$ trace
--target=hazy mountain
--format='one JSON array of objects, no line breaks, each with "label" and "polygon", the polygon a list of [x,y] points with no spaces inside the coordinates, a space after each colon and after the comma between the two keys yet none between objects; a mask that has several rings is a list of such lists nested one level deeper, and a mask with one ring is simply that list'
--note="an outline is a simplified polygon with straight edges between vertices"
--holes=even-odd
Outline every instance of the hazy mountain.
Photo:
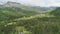
[{"label": "hazy mountain", "polygon": [[42,13],[40,12],[45,12],[45,11],[54,9],[56,7],[46,7],[34,6],[28,6],[15,2],[8,1],[8,2],[3,5],[6,7],[15,7],[20,8],[24,10],[26,10],[35,11],[39,13],[39,12]]},{"label": "hazy mountain", "polygon": [[34,6],[32,7],[42,11],[52,10],[53,9],[57,7],[42,7],[38,6]]}]

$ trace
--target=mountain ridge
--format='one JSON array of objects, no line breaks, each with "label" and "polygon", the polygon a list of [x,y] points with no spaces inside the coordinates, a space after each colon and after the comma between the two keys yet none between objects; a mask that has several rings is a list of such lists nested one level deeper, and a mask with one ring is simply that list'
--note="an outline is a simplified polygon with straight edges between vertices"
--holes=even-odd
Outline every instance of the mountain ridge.
[{"label": "mountain ridge", "polygon": [[4,4],[4,6],[9,7],[15,7],[20,8],[26,10],[31,10],[35,11],[39,13],[40,12],[44,12],[45,11],[54,9],[56,7],[46,7],[34,6],[27,6],[17,2],[13,2],[9,1],[8,2]]}]

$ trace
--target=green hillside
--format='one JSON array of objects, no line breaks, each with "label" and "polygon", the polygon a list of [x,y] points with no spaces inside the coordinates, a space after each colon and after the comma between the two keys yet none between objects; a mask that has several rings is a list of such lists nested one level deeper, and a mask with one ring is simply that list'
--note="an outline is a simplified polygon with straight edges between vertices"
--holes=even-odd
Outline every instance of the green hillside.
[{"label": "green hillside", "polygon": [[1,17],[0,15],[1,19],[3,18],[4,19],[9,19],[10,18],[11,19],[18,18],[26,16],[27,17],[38,13],[35,12],[33,11],[28,10],[30,11],[26,10],[24,10],[20,8],[14,7],[8,7],[0,6],[0,13]]},{"label": "green hillside", "polygon": [[23,7],[21,8],[21,6],[17,7],[16,6],[14,7],[9,5],[9,7],[7,7],[4,5],[5,6],[0,6],[0,34],[60,34],[60,16],[59,18],[60,14],[58,13],[60,13],[60,12],[59,12],[60,8],[58,8],[54,10],[50,10],[45,13],[39,13],[33,9],[32,8],[28,9],[26,9],[27,7],[24,7],[25,9],[22,9]]},{"label": "green hillside", "polygon": [[53,16],[58,16],[59,18],[60,14],[60,7],[56,8],[58,9],[53,10],[50,14],[55,15]]}]

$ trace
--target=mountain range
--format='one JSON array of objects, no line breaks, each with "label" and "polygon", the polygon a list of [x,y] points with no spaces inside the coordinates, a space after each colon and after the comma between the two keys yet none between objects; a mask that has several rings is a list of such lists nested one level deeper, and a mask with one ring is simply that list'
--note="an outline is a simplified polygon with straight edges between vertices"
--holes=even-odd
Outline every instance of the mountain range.
[{"label": "mountain range", "polygon": [[8,1],[8,2],[3,5],[3,6],[8,7],[16,7],[26,10],[32,10],[38,12],[38,13],[50,10],[52,10],[57,7],[46,7],[34,6],[28,6],[15,2]]}]

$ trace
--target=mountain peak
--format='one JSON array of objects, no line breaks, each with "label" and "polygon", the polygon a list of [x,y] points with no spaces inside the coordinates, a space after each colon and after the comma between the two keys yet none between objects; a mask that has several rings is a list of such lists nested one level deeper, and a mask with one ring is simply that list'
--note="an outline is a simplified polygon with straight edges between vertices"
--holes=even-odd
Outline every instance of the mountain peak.
[{"label": "mountain peak", "polygon": [[4,6],[9,7],[19,7],[23,5],[17,2],[8,1]]},{"label": "mountain peak", "polygon": [[20,3],[9,1],[6,3],[16,4],[20,4]]}]

